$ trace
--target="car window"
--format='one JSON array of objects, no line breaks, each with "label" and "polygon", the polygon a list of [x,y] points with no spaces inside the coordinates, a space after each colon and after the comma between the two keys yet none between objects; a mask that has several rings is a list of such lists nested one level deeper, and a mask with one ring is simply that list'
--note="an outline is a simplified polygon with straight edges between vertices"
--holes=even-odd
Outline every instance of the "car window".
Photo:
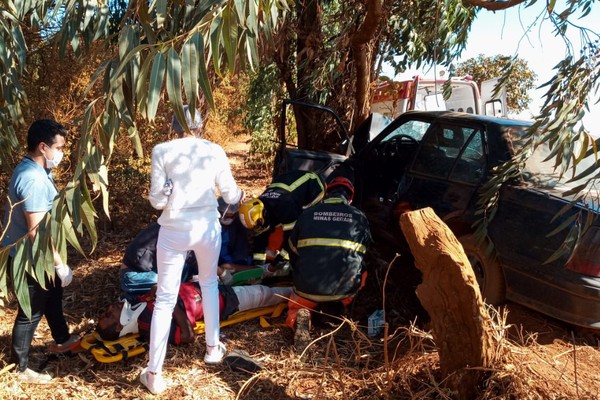
[{"label": "car window", "polygon": [[482,131],[471,128],[462,128],[464,136],[469,138],[467,143],[464,147],[461,154],[453,168],[450,177],[451,180],[468,183],[475,184],[480,182],[484,175],[486,157],[485,159],[482,135]]},{"label": "car window", "polygon": [[431,124],[432,123],[428,122],[417,120],[410,120],[400,126],[388,134],[382,141],[383,142],[389,141],[399,135],[409,136],[413,138],[418,141],[420,141]]},{"label": "car window", "polygon": [[482,136],[480,131],[471,127],[462,127],[454,125],[439,125],[432,127],[430,132],[423,138],[422,145],[413,165],[412,171],[445,179],[450,178],[451,180],[468,183],[477,183],[482,178],[485,165]]},{"label": "car window", "polygon": [[[595,155],[593,154],[580,160],[574,171],[572,166],[562,173],[560,166],[555,168],[556,157],[552,155],[552,150],[548,142],[543,142],[534,151],[530,153],[522,172],[522,176],[525,181],[539,188],[552,189],[562,193],[572,189],[585,183],[588,178],[573,180],[573,177],[597,165]],[[579,150],[576,146],[574,154],[579,154]]]}]

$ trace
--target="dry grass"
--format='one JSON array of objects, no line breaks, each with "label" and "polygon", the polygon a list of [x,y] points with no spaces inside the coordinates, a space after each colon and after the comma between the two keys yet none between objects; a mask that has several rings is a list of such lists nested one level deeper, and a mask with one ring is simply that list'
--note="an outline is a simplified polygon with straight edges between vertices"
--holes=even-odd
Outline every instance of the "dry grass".
[{"label": "dry grass", "polygon": [[[439,375],[438,356],[431,334],[414,326],[400,327],[383,338],[367,338],[365,328],[350,320],[343,320],[338,324],[313,332],[314,340],[305,353],[298,355],[293,351],[291,332],[286,328],[263,329],[255,320],[222,329],[228,347],[246,350],[267,367],[255,376],[231,371],[224,367],[209,368],[202,361],[204,338],[198,336],[194,344],[169,348],[165,365],[165,374],[173,386],[162,398],[203,399],[377,399],[381,398],[408,399],[452,398],[452,394],[445,389]],[[512,333],[505,311],[496,315],[498,358],[481,390],[480,399],[594,399],[599,398],[597,376],[600,354],[598,347],[572,344],[557,337],[549,344],[539,344],[535,333]],[[64,399],[125,399],[146,398],[150,396],[138,383],[137,376],[148,360],[146,354],[120,363],[100,364],[85,352],[72,356],[52,357],[45,353],[44,346],[51,339],[45,321],[38,329],[32,354],[32,365],[46,368],[57,377],[51,385],[40,387],[19,385],[13,378],[7,359],[10,342],[10,330],[15,311],[14,303],[4,311],[0,328],[0,344],[2,351],[0,378],[0,398]],[[126,241],[115,235],[111,246],[96,260],[81,260],[75,270],[76,279],[66,292],[65,300],[68,319],[73,331],[84,334],[92,330],[95,324],[94,318],[118,295],[117,274],[120,250]]]}]

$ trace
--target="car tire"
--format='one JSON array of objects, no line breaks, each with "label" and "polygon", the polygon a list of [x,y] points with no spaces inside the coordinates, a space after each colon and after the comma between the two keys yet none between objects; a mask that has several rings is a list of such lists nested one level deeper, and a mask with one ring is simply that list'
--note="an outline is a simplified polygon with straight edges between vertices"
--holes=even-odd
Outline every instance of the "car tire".
[{"label": "car tire", "polygon": [[493,305],[497,305],[502,304],[505,300],[505,281],[501,266],[499,263],[493,250],[488,255],[486,250],[489,243],[486,239],[483,243],[479,243],[473,235],[460,236],[459,240],[475,274],[483,298],[486,303]]}]

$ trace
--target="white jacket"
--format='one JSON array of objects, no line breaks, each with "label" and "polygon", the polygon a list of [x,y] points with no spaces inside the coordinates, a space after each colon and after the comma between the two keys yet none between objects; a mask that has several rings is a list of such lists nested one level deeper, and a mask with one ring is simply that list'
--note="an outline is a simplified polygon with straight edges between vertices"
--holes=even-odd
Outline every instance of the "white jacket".
[{"label": "white jacket", "polygon": [[[176,230],[193,230],[197,223],[208,220],[212,221],[219,218],[216,187],[226,203],[234,204],[240,201],[242,194],[231,173],[229,162],[223,149],[217,144],[195,137],[186,137],[159,144],[152,150],[151,172],[151,184],[149,200],[153,207],[163,211],[158,220],[159,225]],[[173,183],[172,194],[168,196],[164,194],[164,185],[167,179],[171,179]]]}]

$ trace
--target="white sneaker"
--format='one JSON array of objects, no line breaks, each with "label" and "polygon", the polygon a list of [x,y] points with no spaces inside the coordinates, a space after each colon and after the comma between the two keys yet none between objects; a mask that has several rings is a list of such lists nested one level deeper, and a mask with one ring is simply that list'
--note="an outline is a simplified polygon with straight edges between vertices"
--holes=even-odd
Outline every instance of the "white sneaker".
[{"label": "white sneaker", "polygon": [[53,379],[50,375],[45,372],[39,373],[28,368],[26,370],[22,371],[16,373],[16,377],[18,381],[22,383],[37,384],[48,384]]},{"label": "white sneaker", "polygon": [[219,345],[213,346],[207,346],[207,351],[204,357],[204,362],[207,364],[212,365],[220,363],[223,359],[227,351],[225,347],[222,343],[217,344]]},{"label": "white sneaker", "polygon": [[140,374],[140,382],[153,394],[159,394],[166,390],[167,386],[161,374],[151,373],[145,367]]}]

